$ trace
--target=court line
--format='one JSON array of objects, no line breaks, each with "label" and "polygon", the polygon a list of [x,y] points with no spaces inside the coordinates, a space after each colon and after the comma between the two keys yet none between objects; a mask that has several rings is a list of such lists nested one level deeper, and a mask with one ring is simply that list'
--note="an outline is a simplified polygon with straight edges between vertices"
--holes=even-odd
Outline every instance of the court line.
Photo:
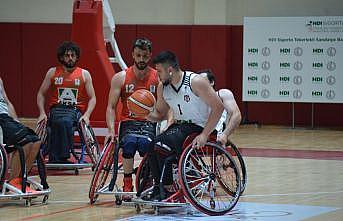
[{"label": "court line", "polygon": [[343,190],[339,191],[334,191],[328,192],[330,191],[324,192],[311,192],[295,193],[282,193],[266,194],[262,194],[254,195],[256,194],[250,195],[242,195],[240,198],[258,197],[275,196],[287,196],[304,195],[310,195],[327,194],[332,194],[343,193]]}]

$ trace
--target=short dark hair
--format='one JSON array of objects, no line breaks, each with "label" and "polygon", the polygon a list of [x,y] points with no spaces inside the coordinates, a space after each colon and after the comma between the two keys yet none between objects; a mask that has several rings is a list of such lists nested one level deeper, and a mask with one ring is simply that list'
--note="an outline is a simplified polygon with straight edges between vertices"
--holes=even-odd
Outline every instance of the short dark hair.
[{"label": "short dark hair", "polygon": [[75,43],[70,41],[65,41],[58,47],[57,52],[57,57],[60,62],[61,56],[62,58],[67,51],[71,51],[74,52],[78,60],[80,57],[80,50],[79,46]]},{"label": "short dark hair", "polygon": [[174,53],[170,51],[161,51],[157,56],[153,58],[153,63],[156,64],[167,64],[173,67],[174,69],[179,70],[180,68],[179,62],[178,59]]},{"label": "short dark hair", "polygon": [[133,49],[138,48],[142,50],[148,50],[150,53],[152,50],[152,43],[149,39],[145,38],[137,38],[133,43],[132,50],[135,50]]},{"label": "short dark hair", "polygon": [[196,73],[199,74],[206,73],[207,79],[208,79],[210,83],[215,83],[215,77],[212,71],[210,70],[212,69],[203,69],[205,70],[201,70]]}]

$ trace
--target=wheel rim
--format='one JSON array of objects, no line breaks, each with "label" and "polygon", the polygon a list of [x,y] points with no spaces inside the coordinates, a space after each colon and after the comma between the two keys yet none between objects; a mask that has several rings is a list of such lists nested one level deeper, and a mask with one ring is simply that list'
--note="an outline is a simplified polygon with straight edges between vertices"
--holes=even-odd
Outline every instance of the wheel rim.
[{"label": "wheel rim", "polygon": [[240,179],[236,164],[230,155],[223,148],[211,143],[207,143],[205,147],[197,150],[190,147],[186,149],[181,157],[182,161],[180,170],[182,179],[182,186],[186,194],[186,196],[192,204],[195,207],[206,214],[213,215],[225,214],[233,208],[239,199],[240,191]]}]

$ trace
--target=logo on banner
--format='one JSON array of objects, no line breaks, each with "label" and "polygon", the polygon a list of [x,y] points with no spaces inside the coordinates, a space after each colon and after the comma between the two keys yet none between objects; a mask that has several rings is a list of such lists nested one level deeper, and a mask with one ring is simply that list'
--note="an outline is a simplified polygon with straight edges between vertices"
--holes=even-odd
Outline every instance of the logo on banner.
[{"label": "logo on banner", "polygon": [[258,81],[258,77],[256,76],[248,76],[248,82],[257,82]]},{"label": "logo on banner", "polygon": [[280,68],[283,69],[289,69],[291,65],[290,64],[289,62],[280,62]]},{"label": "logo on banner", "polygon": [[288,76],[280,76],[280,78],[279,79],[281,83],[289,83],[290,81],[290,77]]},{"label": "logo on banner", "polygon": [[327,63],[327,69],[330,71],[334,71],[336,68],[336,63],[332,61],[331,61]]},{"label": "logo on banner", "polygon": [[265,56],[269,56],[271,52],[270,48],[269,47],[266,47],[262,48],[262,55]]},{"label": "logo on banner", "polygon": [[291,53],[291,52],[290,48],[280,48],[280,54],[283,55],[290,55]]},{"label": "logo on banner", "polygon": [[294,76],[293,79],[293,83],[297,85],[303,84],[302,83],[302,76],[298,75],[296,76]]},{"label": "logo on banner", "polygon": [[326,78],[326,83],[329,85],[334,85],[336,82],[336,78],[333,76],[331,75]]},{"label": "logo on banner", "polygon": [[261,92],[261,97],[266,99],[267,98],[270,96],[270,91],[266,89],[263,89]]},{"label": "logo on banner", "polygon": [[293,92],[293,98],[298,99],[300,99],[302,96],[302,91],[299,89],[295,90]]},{"label": "logo on banner", "polygon": [[248,92],[247,92],[249,96],[257,96],[258,93],[257,90],[248,90]]},{"label": "logo on banner", "polygon": [[288,90],[280,90],[279,92],[279,96],[285,97],[289,97],[290,93]]},{"label": "logo on banner", "polygon": [[327,50],[327,55],[331,57],[335,56],[336,54],[336,48],[332,47],[329,47]]},{"label": "logo on banner", "polygon": [[293,68],[298,71],[302,70],[303,66],[303,65],[301,61],[297,61],[293,64]]},{"label": "logo on banner", "polygon": [[312,65],[313,68],[316,69],[322,69],[323,67],[323,63],[321,62],[313,62]]},{"label": "logo on banner", "polygon": [[256,48],[248,48],[248,54],[254,55],[258,54],[258,49]]},{"label": "logo on banner", "polygon": [[303,53],[303,49],[300,47],[296,47],[294,50],[294,55],[297,56],[301,56]]},{"label": "logo on banner", "polygon": [[269,70],[270,66],[270,62],[266,61],[262,62],[262,69],[265,70]]},{"label": "logo on banner", "polygon": [[323,92],[321,91],[312,91],[311,95],[312,93],[312,97],[322,97],[323,96]]},{"label": "logo on banner", "polygon": [[269,75],[263,75],[261,78],[261,79],[262,84],[266,84],[265,85],[270,83],[270,79]]},{"label": "logo on banner", "polygon": [[312,83],[318,83],[316,84],[320,83],[323,83],[323,77],[314,77],[316,76],[312,77]]},{"label": "logo on banner", "polygon": [[248,62],[248,68],[255,69],[259,68],[258,67],[258,63],[256,62]]},{"label": "logo on banner", "polygon": [[312,51],[313,54],[316,55],[320,55],[324,54],[324,49],[320,48],[313,48]]},{"label": "logo on banner", "polygon": [[335,98],[335,91],[331,90],[330,90],[328,91],[327,91],[326,95],[327,99],[330,99],[331,100]]}]

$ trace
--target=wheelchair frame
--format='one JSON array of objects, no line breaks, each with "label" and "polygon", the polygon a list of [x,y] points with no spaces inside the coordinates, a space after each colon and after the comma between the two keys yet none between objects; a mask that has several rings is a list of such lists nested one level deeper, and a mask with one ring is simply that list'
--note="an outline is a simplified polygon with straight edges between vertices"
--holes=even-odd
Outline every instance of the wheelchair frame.
[{"label": "wheelchair frame", "polygon": [[[178,188],[177,192],[168,198],[164,200],[156,202],[157,201],[148,201],[141,199],[152,191],[153,185],[151,180],[146,189],[142,188],[143,182],[148,182],[152,175],[144,168],[148,166],[147,156],[144,157],[141,162],[136,173],[136,182],[137,198],[133,198],[131,204],[135,206],[137,213],[141,211],[142,207],[147,205],[153,207],[156,213],[158,213],[160,207],[182,207],[189,206],[191,204],[200,211],[209,215],[223,215],[232,209],[236,204],[241,194],[241,187],[242,187],[240,174],[242,169],[237,166],[235,161],[228,151],[228,147],[224,149],[220,146],[212,141],[207,143],[206,146],[221,152],[229,163],[224,167],[231,169],[234,177],[233,181],[234,185],[233,190],[224,192],[232,198],[228,207],[218,211],[210,208],[216,205],[212,204],[208,209],[205,204],[199,206],[194,197],[188,192],[186,178],[179,179],[179,182],[174,182],[175,187]],[[90,188],[89,196],[91,204],[95,203],[99,194],[115,194],[115,203],[120,206],[121,202],[120,195],[110,191],[109,190],[110,183],[105,183],[110,172],[116,173],[116,169],[114,165],[119,165],[114,162],[118,152],[115,144],[111,143],[107,143],[102,153],[94,174],[93,177]],[[185,141],[183,145],[183,151],[178,163],[179,172],[177,173],[179,178],[187,175],[187,171],[180,168],[185,167],[185,163],[182,164],[182,159],[189,156],[193,149],[190,144],[196,135],[190,135]],[[225,182],[221,181],[221,187],[226,189]],[[245,172],[245,164],[242,164]],[[118,177],[114,173],[115,178]],[[149,176],[146,178],[143,176]],[[236,148],[238,152],[240,151]]]},{"label": "wheelchair frame", "polygon": [[[80,143],[75,145],[70,150],[71,154],[77,161],[77,163],[69,164],[57,164],[47,163],[46,166],[49,169],[73,170],[77,176],[79,173],[79,169],[90,168],[94,169],[99,159],[100,155],[100,150],[99,145],[94,132],[91,126],[86,124],[83,119],[78,125],[78,127],[74,130],[74,134],[77,130],[80,140]],[[49,149],[47,142],[47,136],[48,130],[46,122],[39,122],[36,127],[36,132],[42,141],[42,147]],[[85,152],[89,157],[92,162],[85,163]],[[81,153],[75,151],[75,146],[76,148],[78,144],[81,148]],[[46,155],[48,154],[48,150],[45,154]]]},{"label": "wheelchair frame", "polygon": [[[42,197],[42,203],[45,204],[47,203],[51,190],[48,185],[46,181],[45,165],[41,157],[40,153],[37,154],[38,170],[40,179],[41,179],[41,184],[34,180],[34,177],[27,177],[27,173],[26,169],[24,152],[22,147],[18,147],[19,154],[20,158],[21,168],[22,184],[22,188],[20,189],[12,185],[6,180],[6,176],[8,168],[8,155],[5,149],[5,146],[1,144],[0,147],[0,185],[1,189],[0,196],[0,201],[11,200],[25,200],[25,206],[31,206],[33,198]],[[26,186],[29,185],[37,191],[33,193],[26,193]]]}]

